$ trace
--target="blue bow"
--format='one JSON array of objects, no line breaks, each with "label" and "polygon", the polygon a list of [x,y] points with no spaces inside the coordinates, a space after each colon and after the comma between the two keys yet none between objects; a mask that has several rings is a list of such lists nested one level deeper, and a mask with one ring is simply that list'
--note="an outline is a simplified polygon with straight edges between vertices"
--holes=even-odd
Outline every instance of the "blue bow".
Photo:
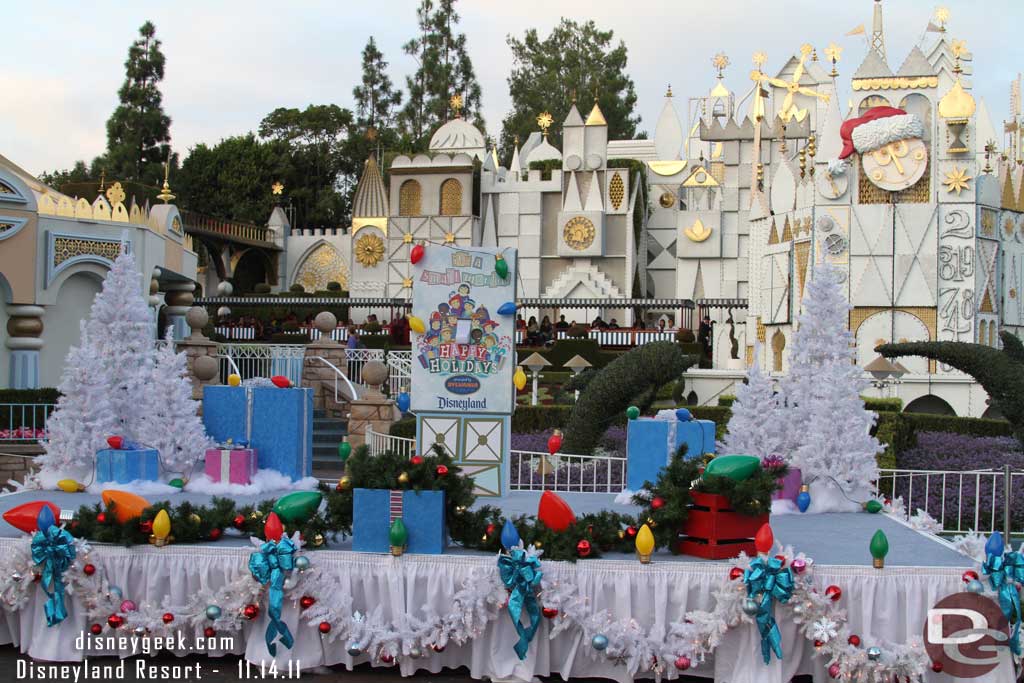
[{"label": "blue bow", "polygon": [[791,570],[783,565],[782,561],[776,558],[765,559],[760,557],[752,560],[749,567],[743,574],[748,596],[753,597],[758,604],[758,611],[755,618],[761,637],[762,656],[766,665],[770,662],[772,651],[780,661],[783,657],[780,631],[774,617],[774,601],[786,603],[793,594],[794,583]]},{"label": "blue bow", "polygon": [[279,635],[281,644],[290,649],[294,645],[294,639],[286,623],[281,620],[283,597],[283,587],[287,572],[294,568],[294,559],[295,547],[291,540],[284,538],[279,541],[267,541],[255,552],[250,555],[249,568],[254,578],[261,584],[269,584],[268,599],[268,613],[270,620],[265,635],[265,639],[268,651],[272,656],[276,656],[275,638]]},{"label": "blue bow", "polygon": [[[530,643],[534,636],[539,625],[541,615],[536,595],[542,576],[540,561],[537,556],[528,556],[523,549],[512,549],[508,555],[501,555],[498,560],[498,566],[503,583],[510,592],[508,603],[508,611],[520,638],[514,648],[521,661],[525,659]],[[520,620],[524,608],[529,616],[529,627],[523,625]]]},{"label": "blue bow", "polygon": [[44,608],[48,627],[52,627],[65,619],[67,615],[64,599],[64,589],[63,574],[69,567],[75,558],[76,552],[73,539],[69,532],[55,525],[51,525],[44,531],[36,531],[31,544],[32,561],[43,566],[41,585],[48,598]]},{"label": "blue bow", "polygon": [[1022,654],[1019,639],[1020,624],[1022,615],[1020,598],[1017,587],[1014,581],[1024,579],[1024,559],[1019,553],[1010,551],[1004,555],[988,554],[982,568],[985,575],[989,576],[992,589],[997,592],[999,605],[1003,613],[1011,625],[1009,644],[1011,651],[1016,655]]}]

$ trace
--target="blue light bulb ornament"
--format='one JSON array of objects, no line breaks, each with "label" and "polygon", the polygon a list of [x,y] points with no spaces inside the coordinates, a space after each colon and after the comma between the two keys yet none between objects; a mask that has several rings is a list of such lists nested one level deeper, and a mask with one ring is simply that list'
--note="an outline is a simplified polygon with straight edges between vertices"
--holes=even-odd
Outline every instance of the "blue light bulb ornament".
[{"label": "blue light bulb ornament", "polygon": [[502,546],[507,549],[510,549],[517,546],[521,543],[521,538],[514,524],[508,519],[506,519],[502,528],[500,539]]},{"label": "blue light bulb ornament", "polygon": [[405,391],[401,391],[397,397],[396,404],[400,411],[404,413],[408,411],[411,405],[411,398],[409,393]]},{"label": "blue light bulb ornament", "polygon": [[500,305],[497,311],[498,314],[504,316],[511,316],[516,314],[517,308],[515,302],[509,301]]},{"label": "blue light bulb ornament", "polygon": [[41,532],[45,534],[47,530],[55,524],[55,518],[52,511],[48,505],[43,505],[40,510],[37,516],[37,529]]},{"label": "blue light bulb ornament", "polygon": [[811,498],[808,485],[803,485],[797,497],[796,502],[798,508],[801,513],[806,512],[811,503]]},{"label": "blue light bulb ornament", "polygon": [[692,419],[692,415],[689,410],[684,408],[681,408],[674,411],[678,421],[687,422]]},{"label": "blue light bulb ornament", "polygon": [[1005,549],[1005,544],[1001,532],[995,531],[990,536],[985,546],[985,551],[987,555],[1002,556]]}]

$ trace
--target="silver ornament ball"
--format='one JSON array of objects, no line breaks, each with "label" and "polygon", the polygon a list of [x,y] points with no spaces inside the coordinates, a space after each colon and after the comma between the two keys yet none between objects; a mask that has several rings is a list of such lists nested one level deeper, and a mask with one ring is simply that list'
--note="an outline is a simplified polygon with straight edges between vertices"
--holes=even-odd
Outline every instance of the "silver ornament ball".
[{"label": "silver ornament ball", "polygon": [[347,652],[350,656],[354,657],[358,656],[362,654],[362,650],[359,643],[353,641],[348,644],[347,648]]},{"label": "silver ornament ball", "polygon": [[147,629],[143,626],[137,626],[134,630],[134,634],[138,636],[142,636],[145,635]]},{"label": "silver ornament ball", "polygon": [[601,634],[595,634],[592,639],[592,646],[595,650],[602,651],[607,648],[609,643],[608,639],[605,635]]},{"label": "silver ornament ball", "polygon": [[882,653],[880,648],[876,646],[871,646],[873,647],[868,648],[867,653],[868,659],[872,661],[876,661],[880,658]]},{"label": "silver ornament ball", "polygon": [[310,567],[310,561],[308,557],[304,556],[300,556],[295,559],[294,563],[295,567],[298,571],[302,572],[306,570]]},{"label": "silver ornament ball", "polygon": [[221,616],[222,612],[221,608],[216,605],[211,605],[207,607],[205,612],[207,619],[212,620],[216,620]]},{"label": "silver ornament ball", "polygon": [[978,579],[974,579],[967,583],[966,589],[970,592],[978,594],[984,593],[984,585]]},{"label": "silver ornament ball", "polygon": [[283,590],[290,590],[296,586],[297,580],[292,576],[288,576],[283,583]]},{"label": "silver ornament ball", "polygon": [[422,655],[422,651],[417,647],[412,647],[409,652],[409,656],[413,659],[419,659]]},{"label": "silver ornament ball", "polygon": [[16,583],[20,583],[23,579],[23,575],[20,572],[14,571],[11,576],[11,580]]},{"label": "silver ornament ball", "polygon": [[753,616],[757,614],[759,610],[759,606],[757,602],[752,598],[747,597],[744,601],[742,608],[743,611],[746,615]]}]

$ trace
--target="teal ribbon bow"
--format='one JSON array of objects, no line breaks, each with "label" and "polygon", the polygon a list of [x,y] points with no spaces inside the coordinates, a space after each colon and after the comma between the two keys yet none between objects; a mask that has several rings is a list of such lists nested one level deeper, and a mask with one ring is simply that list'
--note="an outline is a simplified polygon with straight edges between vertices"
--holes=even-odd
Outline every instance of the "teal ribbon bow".
[{"label": "teal ribbon bow", "polygon": [[988,554],[982,568],[984,574],[989,577],[991,588],[997,593],[999,606],[1011,626],[1009,646],[1014,655],[1021,655],[1021,646],[1019,640],[1022,614],[1021,601],[1015,581],[1024,580],[1024,558],[1020,553],[1011,551],[1002,556],[992,554]]},{"label": "teal ribbon bow", "polygon": [[63,574],[75,559],[76,553],[73,539],[69,532],[55,525],[51,525],[45,532],[37,530],[31,544],[32,561],[37,564],[42,564],[41,586],[48,597],[44,607],[48,627],[52,627],[65,619],[67,615],[64,599],[65,588],[63,578]]},{"label": "teal ribbon bow", "polygon": [[294,543],[285,537],[278,541],[267,541],[255,552],[250,555],[249,568],[254,578],[261,584],[269,584],[268,599],[268,614],[270,621],[266,630],[265,639],[270,656],[276,656],[276,645],[274,641],[279,635],[281,644],[290,649],[294,646],[294,639],[286,623],[281,620],[283,600],[283,587],[287,572],[294,568],[294,554],[296,549]]},{"label": "teal ribbon bow", "polygon": [[[514,647],[515,651],[521,660],[525,659],[530,644],[539,626],[541,613],[536,594],[542,578],[540,559],[536,556],[528,556],[523,549],[512,549],[508,555],[501,555],[498,560],[498,567],[503,584],[510,592],[508,603],[508,611],[520,638]],[[525,626],[520,622],[524,608],[529,617],[529,626]]]},{"label": "teal ribbon bow", "polygon": [[783,566],[783,562],[776,558],[765,559],[760,557],[752,560],[749,567],[744,573],[744,581],[748,595],[757,601],[758,609],[755,618],[761,637],[761,649],[765,664],[770,663],[772,651],[780,661],[783,657],[781,643],[781,634],[774,616],[774,605],[776,601],[785,603],[792,597],[794,582],[790,568]]}]

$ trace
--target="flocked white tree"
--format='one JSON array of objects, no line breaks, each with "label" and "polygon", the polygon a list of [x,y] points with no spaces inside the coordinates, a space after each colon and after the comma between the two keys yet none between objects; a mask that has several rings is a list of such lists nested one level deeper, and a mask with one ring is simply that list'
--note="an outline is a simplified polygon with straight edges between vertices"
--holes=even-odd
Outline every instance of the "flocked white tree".
[{"label": "flocked white tree", "polygon": [[162,469],[167,476],[179,475],[186,479],[190,478],[195,464],[213,444],[206,432],[201,419],[197,414],[197,403],[192,397],[192,387],[185,352],[176,353],[172,337],[169,329],[165,341],[158,346],[143,399],[146,405],[142,420],[143,441],[147,445],[158,450]]},{"label": "flocked white tree", "polygon": [[746,382],[737,387],[726,434],[719,446],[719,453],[755,455],[762,458],[774,454],[786,457],[783,420],[781,402],[776,392],[773,380],[762,372],[757,359],[760,354],[760,343],[754,349],[754,362],[746,374]]},{"label": "flocked white tree", "polygon": [[811,279],[807,282],[802,311],[789,348],[789,369],[782,382],[782,392],[786,405],[784,412],[785,437],[790,464],[801,469],[804,482],[811,485],[811,512],[853,510],[870,497],[878,472],[875,456],[883,450],[877,439],[869,433],[877,416],[864,408],[861,393],[866,386],[862,370],[855,363],[854,337],[848,328],[849,305],[841,291],[837,271],[830,263],[815,266]]}]

